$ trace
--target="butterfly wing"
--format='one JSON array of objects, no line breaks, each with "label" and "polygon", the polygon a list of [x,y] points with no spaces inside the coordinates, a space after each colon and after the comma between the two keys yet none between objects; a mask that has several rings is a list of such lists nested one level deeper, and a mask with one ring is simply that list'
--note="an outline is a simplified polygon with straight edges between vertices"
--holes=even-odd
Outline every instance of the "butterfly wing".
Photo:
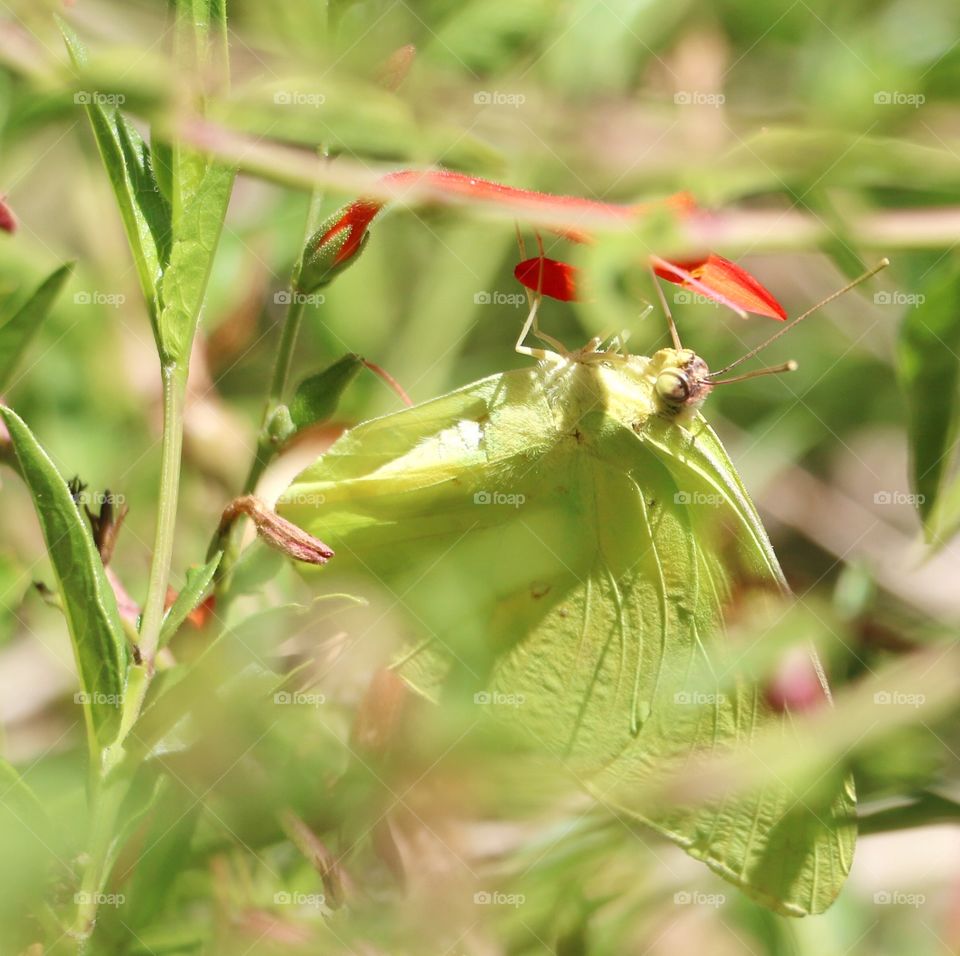
[{"label": "butterfly wing", "polygon": [[790,716],[773,713],[755,686],[720,668],[725,609],[735,588],[746,586],[784,592],[783,578],[759,518],[719,441],[700,417],[685,426],[650,413],[649,395],[634,381],[612,384],[636,390],[636,413],[625,414],[592,370],[576,369],[577,382],[540,369],[498,375],[419,407],[360,425],[296,480],[279,504],[281,512],[334,547],[340,568],[358,568],[407,610],[416,640],[396,666],[411,685],[434,699],[486,692],[523,703],[509,714],[536,744],[557,755],[584,786],[609,807],[643,820],[765,904],[790,915],[820,912],[833,901],[850,867],[854,836],[852,787],[842,774],[833,774],[808,793],[806,783],[769,780],[753,791],[678,809],[651,797],[650,783],[694,759],[746,745],[774,725],[790,740]]}]

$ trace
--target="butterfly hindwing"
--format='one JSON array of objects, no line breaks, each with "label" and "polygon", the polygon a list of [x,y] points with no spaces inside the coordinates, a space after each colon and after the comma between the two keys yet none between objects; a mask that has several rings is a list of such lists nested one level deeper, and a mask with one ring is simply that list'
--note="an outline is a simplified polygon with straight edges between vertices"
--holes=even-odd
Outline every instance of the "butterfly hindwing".
[{"label": "butterfly hindwing", "polygon": [[722,653],[726,608],[735,590],[745,585],[782,593],[786,586],[762,525],[720,442],[699,415],[682,424],[654,412],[649,383],[634,368],[542,367],[490,377],[440,399],[357,426],[294,482],[279,504],[281,512],[334,547],[339,570],[360,572],[406,610],[413,641],[396,666],[410,685],[433,699],[489,691],[524,703],[510,714],[534,746],[553,753],[584,787],[613,811],[642,819],[767,905],[795,915],[822,911],[834,898],[850,865],[854,833],[851,789],[842,775],[807,793],[802,785],[768,779],[760,789],[686,808],[651,802],[650,782],[696,759],[747,744],[760,732],[779,726],[789,746],[790,716],[773,713],[756,687],[733,674]]}]

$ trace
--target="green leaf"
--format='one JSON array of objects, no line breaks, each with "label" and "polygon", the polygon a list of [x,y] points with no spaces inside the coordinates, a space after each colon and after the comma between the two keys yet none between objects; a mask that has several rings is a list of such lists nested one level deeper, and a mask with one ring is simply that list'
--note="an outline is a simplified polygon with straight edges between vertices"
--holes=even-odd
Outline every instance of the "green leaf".
[{"label": "green leaf", "polygon": [[[158,320],[158,335],[162,363],[184,364],[188,360],[209,277],[224,221],[236,170],[214,161],[208,156],[174,142],[163,153],[164,170],[162,176],[172,196],[172,225],[173,241],[169,260],[160,287],[161,310]],[[177,0],[176,46],[178,63],[199,77],[208,73],[226,75],[226,15],[223,0]]]},{"label": "green leaf", "polygon": [[960,297],[960,262],[953,258],[933,273],[923,292],[924,299],[908,311],[901,328],[898,352],[898,371],[907,399],[912,481],[928,541],[933,537],[932,515],[955,452],[960,414],[960,311],[956,308]]},{"label": "green leaf", "polygon": [[[151,318],[163,364],[187,362],[236,172],[181,144],[157,144],[160,166],[155,172],[150,148],[119,111],[93,100],[85,105],[105,168],[112,183]],[[214,48],[225,35],[225,14],[222,2],[179,2],[179,23],[177,35],[181,52],[197,70],[207,68]],[[72,30],[61,21],[60,26],[74,65],[81,69],[87,60],[85,50]]]},{"label": "green leaf", "polygon": [[[161,309],[157,285],[171,254],[172,218],[170,206],[159,186],[152,167],[150,149],[136,130],[115,107],[108,107],[91,98],[85,106],[102,160],[115,194],[145,300],[148,307],[155,334],[159,343],[158,317]],[[58,20],[71,60],[76,68],[81,69],[86,61],[86,51],[77,36],[64,21]]]},{"label": "green leaf", "polygon": [[9,432],[21,474],[31,492],[52,565],[58,582],[74,650],[83,696],[82,700],[92,738],[101,749],[113,742],[119,727],[124,691],[127,657],[125,639],[114,596],[90,532],[73,499],[65,481],[24,422],[9,408],[0,405],[0,415]]},{"label": "green leaf", "polygon": [[72,271],[72,264],[68,263],[62,266],[49,275],[29,298],[0,328],[0,394],[8,388],[21,358],[49,312],[53,303]]},{"label": "green leaf", "polygon": [[176,144],[173,148],[174,165],[173,240],[170,258],[161,282],[162,309],[158,321],[158,332],[163,362],[185,363],[188,358],[231,193],[235,172]]},{"label": "green leaf", "polygon": [[160,632],[159,647],[165,646],[175,634],[190,612],[196,608],[206,595],[222,556],[222,552],[217,552],[211,560],[202,566],[188,569],[186,573],[186,583],[166,613]]},{"label": "green leaf", "polygon": [[356,377],[363,366],[363,359],[357,354],[346,354],[322,371],[306,378],[297,387],[289,407],[293,424],[298,430],[315,423],[328,420],[335,412],[344,391]]},{"label": "green leaf", "polygon": [[761,522],[722,445],[696,410],[670,408],[652,387],[659,374],[682,368],[681,354],[666,348],[650,359],[640,356],[609,363],[555,357],[532,369],[492,376],[437,400],[365,423],[347,433],[279,499],[278,512],[329,542],[339,557],[334,573],[367,580],[369,588],[404,607],[419,641],[394,665],[412,686],[444,706],[485,704],[525,734],[532,748],[549,752],[598,800],[651,825],[763,904],[789,916],[821,912],[835,900],[851,864],[856,831],[852,782],[840,772],[826,772],[815,788],[811,779],[766,779],[762,787],[716,801],[676,806],[653,802],[650,787],[700,758],[746,746],[761,733],[782,733],[787,748],[793,734],[792,717],[776,712],[743,669],[735,681],[723,661],[726,606],[747,587],[783,594],[786,586]]}]

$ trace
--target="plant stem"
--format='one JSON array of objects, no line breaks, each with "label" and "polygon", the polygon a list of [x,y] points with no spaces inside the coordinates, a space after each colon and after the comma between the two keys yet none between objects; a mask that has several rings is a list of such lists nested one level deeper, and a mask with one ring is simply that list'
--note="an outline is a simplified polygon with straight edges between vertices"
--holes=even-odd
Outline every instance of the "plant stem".
[{"label": "plant stem", "polygon": [[[292,284],[291,298],[278,346],[271,383],[268,395],[261,432],[261,438],[265,436],[266,429],[277,406],[282,402],[288,380],[294,352],[305,309],[304,297],[296,292],[297,285],[295,280]],[[248,482],[244,489],[244,493],[251,493],[253,489],[248,475]]]},{"label": "plant stem", "polygon": [[[291,276],[290,298],[275,356],[274,366],[256,446],[255,454],[240,495],[253,494],[276,449],[270,430],[271,420],[284,398],[305,309],[305,299],[299,292],[299,281],[306,244],[320,222],[323,203],[323,193],[318,188],[312,194],[306,223],[304,245]],[[221,548],[224,554],[217,571],[217,599],[222,599],[229,586],[230,572],[238,556],[243,522],[238,520],[232,524],[225,543],[218,533],[213,536],[208,552],[208,559]],[[326,150],[321,146],[319,156],[321,163],[328,162]]]},{"label": "plant stem", "polygon": [[270,422],[277,409],[282,402],[288,379],[294,352],[304,312],[304,298],[295,294],[296,282],[292,283],[291,300],[287,310],[275,359],[274,368],[257,442],[256,452],[240,495],[252,494],[273,453],[274,447],[270,432]]},{"label": "plant stem", "polygon": [[71,936],[76,940],[78,956],[86,953],[94,929],[102,891],[108,875],[110,851],[122,798],[128,783],[112,768],[98,767],[94,770],[91,783],[90,804],[92,810],[88,857],[84,869],[76,899],[77,909]]},{"label": "plant stem", "polygon": [[[276,355],[272,376],[253,460],[242,488],[241,495],[252,494],[275,451],[275,447],[270,431],[271,419],[282,402],[304,313],[304,298],[296,294],[296,278],[291,284],[291,298],[284,321]],[[238,556],[243,523],[235,520],[223,541],[219,532],[215,533],[208,551],[208,559],[219,549],[224,550],[217,574],[221,595],[229,580],[229,573]]]},{"label": "plant stem", "polygon": [[186,367],[171,363],[163,366],[163,426],[158,517],[151,568],[140,633],[140,653],[148,671],[152,671],[162,622],[172,554],[176,519],[183,437],[183,417],[187,372]]}]

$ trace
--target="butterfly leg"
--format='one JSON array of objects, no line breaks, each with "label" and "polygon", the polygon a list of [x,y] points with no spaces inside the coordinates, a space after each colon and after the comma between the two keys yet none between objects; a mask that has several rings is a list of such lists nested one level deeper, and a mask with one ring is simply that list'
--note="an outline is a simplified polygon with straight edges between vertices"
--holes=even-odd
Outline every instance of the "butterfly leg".
[{"label": "butterfly leg", "polygon": [[[515,351],[520,354],[539,359],[545,358],[547,354],[546,350],[539,348],[533,348],[523,343],[532,330],[537,330],[535,334],[539,335],[537,328],[537,313],[542,297],[539,293],[530,297],[530,309],[519,336],[515,345]],[[560,354],[565,354],[565,350],[561,349]]]}]

